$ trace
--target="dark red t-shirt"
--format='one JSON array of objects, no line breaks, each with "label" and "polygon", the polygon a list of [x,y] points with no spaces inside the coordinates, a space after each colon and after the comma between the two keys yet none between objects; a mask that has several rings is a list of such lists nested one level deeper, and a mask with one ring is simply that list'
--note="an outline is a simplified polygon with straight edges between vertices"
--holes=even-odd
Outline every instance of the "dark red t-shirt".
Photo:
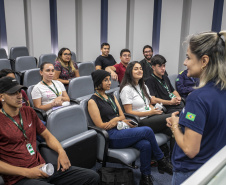
[{"label": "dark red t-shirt", "polygon": [[[32,146],[35,152],[34,156],[30,154],[27,149],[26,144],[25,138],[22,132],[10,119],[0,112],[0,160],[9,164],[20,167],[31,168],[39,165],[45,163],[44,159],[42,157],[38,151],[37,153],[36,146],[36,134],[41,134],[46,128],[40,120],[34,110],[30,107],[25,106],[20,109],[21,114],[23,121],[24,129],[28,138],[29,142]],[[2,175],[6,185],[11,185],[24,178],[23,176]],[[12,118],[16,121],[16,122],[20,124],[20,119],[19,115]]]},{"label": "dark red t-shirt", "polygon": [[116,73],[118,76],[118,80],[120,84],[124,76],[126,69],[126,68],[121,62],[118,64],[114,65],[114,66],[116,69]]}]

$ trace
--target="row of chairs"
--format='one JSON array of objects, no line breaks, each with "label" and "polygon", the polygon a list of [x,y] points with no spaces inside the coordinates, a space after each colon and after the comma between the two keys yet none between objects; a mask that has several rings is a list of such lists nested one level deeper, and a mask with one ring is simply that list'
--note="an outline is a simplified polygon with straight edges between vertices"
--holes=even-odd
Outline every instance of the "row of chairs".
[{"label": "row of chairs", "polygon": [[[4,48],[0,48],[0,59],[5,59],[16,60],[17,57],[26,56],[30,56],[29,53],[28,48],[24,46],[21,46],[17,47],[13,47],[10,49],[10,53],[8,58],[5,48],[4,50]],[[56,61],[54,60],[58,57],[54,54],[44,54],[39,57],[39,65],[37,66],[40,66],[42,62],[46,60],[51,62]],[[71,54],[72,52],[72,59],[75,63],[76,61],[76,56],[74,52],[72,50]]]},{"label": "row of chairs", "polygon": [[[17,77],[19,83],[24,84],[22,85],[29,86],[35,84],[35,82],[40,81],[40,79],[39,68],[37,68],[36,63],[34,57],[26,56],[24,57],[18,57],[15,61],[14,70],[12,67],[9,60],[7,59],[0,59],[0,70],[5,69],[11,69],[17,72],[19,72],[20,76]],[[85,63],[80,63],[79,62],[78,67],[80,74],[80,76],[86,76],[91,74],[95,69],[94,63],[92,62],[83,62]]]}]

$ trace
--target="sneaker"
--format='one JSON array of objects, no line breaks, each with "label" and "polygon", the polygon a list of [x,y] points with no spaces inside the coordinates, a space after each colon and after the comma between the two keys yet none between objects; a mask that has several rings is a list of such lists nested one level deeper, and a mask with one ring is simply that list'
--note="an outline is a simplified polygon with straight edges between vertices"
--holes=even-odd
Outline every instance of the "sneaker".
[{"label": "sneaker", "polygon": [[140,181],[140,185],[153,185],[153,177],[150,175],[143,175],[143,173]]},{"label": "sneaker", "polygon": [[159,173],[164,174],[164,172],[169,173],[167,174],[173,175],[172,164],[164,157],[160,160],[158,160],[158,169]]}]

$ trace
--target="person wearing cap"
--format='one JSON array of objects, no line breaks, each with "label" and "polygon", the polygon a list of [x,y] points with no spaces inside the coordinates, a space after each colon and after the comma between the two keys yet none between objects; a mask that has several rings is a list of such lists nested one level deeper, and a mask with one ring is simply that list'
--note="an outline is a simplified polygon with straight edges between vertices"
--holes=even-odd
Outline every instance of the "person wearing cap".
[{"label": "person wearing cap", "polygon": [[[95,92],[92,96],[88,102],[88,111],[92,120],[97,127],[104,129],[108,132],[109,138],[109,147],[114,149],[121,148],[134,147],[140,151],[140,160],[141,164],[140,169],[142,176],[140,181],[140,185],[152,185],[153,183],[151,177],[151,156],[153,152],[155,158],[160,162],[158,168],[159,172],[164,173],[167,167],[168,172],[170,169],[172,174],[172,169],[169,164],[165,159],[164,155],[160,149],[156,141],[154,133],[150,127],[136,127],[129,122],[132,120],[127,120],[124,115],[122,110],[115,96],[111,94],[106,94],[105,91],[110,89],[111,84],[110,73],[106,71],[102,70],[96,70],[91,74],[94,84]],[[122,121],[128,125],[126,126],[131,128],[127,129],[123,129],[119,130],[118,124],[121,124]]]},{"label": "person wearing cap", "polygon": [[45,62],[41,64],[40,69],[40,73],[43,78],[42,79],[39,83],[35,85],[31,93],[32,99],[35,107],[36,107],[45,111],[46,111],[47,115],[48,115],[54,110],[61,107],[62,106],[71,104],[69,103],[70,99],[63,84],[59,81],[57,80],[53,80],[53,79],[55,72],[53,64],[48,62]]},{"label": "person wearing cap", "polygon": [[[98,174],[91,170],[71,166],[71,165],[66,153],[58,141],[48,130],[39,119],[35,112],[31,107],[25,106],[22,107],[22,98],[21,89],[26,89],[26,87],[18,84],[16,80],[10,77],[4,77],[0,79],[0,100],[2,103],[2,108],[0,111],[0,154],[0,173],[2,176],[6,185],[10,185],[14,184],[19,185],[44,185],[53,184],[57,185],[62,184],[72,185],[79,184],[98,184],[99,178]],[[45,140],[49,147],[58,153],[58,166],[57,166],[54,174],[50,177],[39,169],[46,163],[36,148],[36,134],[40,134]]]},{"label": "person wearing cap", "polygon": [[[9,69],[2,69],[0,72],[0,78],[5,77],[3,76],[8,76],[13,78],[16,79],[15,74],[15,73],[13,70]],[[22,105],[25,106],[30,106],[30,103],[26,93],[24,90],[21,90],[22,96],[22,102],[23,100]],[[0,103],[0,109],[2,106],[0,101]]]}]

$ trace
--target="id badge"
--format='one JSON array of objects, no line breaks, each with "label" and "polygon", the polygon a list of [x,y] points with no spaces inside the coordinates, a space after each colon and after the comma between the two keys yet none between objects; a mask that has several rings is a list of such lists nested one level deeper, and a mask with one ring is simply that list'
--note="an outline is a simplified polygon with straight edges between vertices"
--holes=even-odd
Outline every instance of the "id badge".
[{"label": "id badge", "polygon": [[145,110],[149,110],[149,107],[145,106]]},{"label": "id badge", "polygon": [[177,97],[172,93],[170,93],[169,96],[171,99]]},{"label": "id badge", "polygon": [[31,144],[29,143],[27,144],[26,145],[27,149],[30,154],[30,155],[34,155],[35,153],[35,152]]}]

